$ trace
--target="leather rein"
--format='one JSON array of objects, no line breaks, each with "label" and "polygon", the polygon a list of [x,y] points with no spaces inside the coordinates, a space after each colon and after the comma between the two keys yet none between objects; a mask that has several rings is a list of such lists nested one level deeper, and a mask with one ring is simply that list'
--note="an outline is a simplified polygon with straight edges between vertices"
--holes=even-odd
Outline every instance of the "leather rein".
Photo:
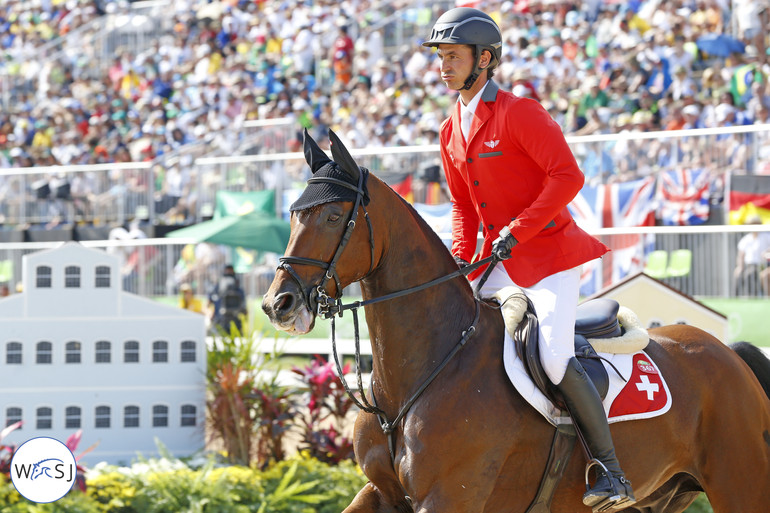
[{"label": "leather rein", "polygon": [[[361,169],[357,186],[331,177],[311,177],[307,183],[326,182],[353,190],[357,195],[349,221],[331,261],[327,262],[303,257],[287,256],[280,257],[278,268],[287,272],[300,288],[306,305],[320,317],[326,319],[331,319],[331,332],[333,352],[338,375],[347,394],[359,409],[377,416],[383,431],[387,438],[391,460],[395,464],[395,429],[415,402],[471,337],[475,332],[480,316],[479,291],[498,261],[493,255],[426,283],[367,300],[342,305],[342,286],[336,271],[336,265],[351,237],[356,224],[359,207],[363,209],[369,232],[371,257],[369,270],[364,277],[370,274],[374,268],[374,239],[372,226],[366,208],[363,204],[364,192],[365,169]],[[405,402],[393,420],[389,421],[385,412],[376,405],[372,380],[370,387],[373,405],[367,400],[362,381],[358,309],[364,306],[390,300],[430,288],[458,277],[466,275],[490,263],[474,292],[476,308],[474,320],[468,328],[462,332],[460,340],[426,379],[412,396]],[[352,310],[353,314],[355,346],[355,358],[357,385],[360,401],[348,385],[344,376],[336,345],[335,316],[341,316],[345,310]],[[325,274],[318,285],[306,285],[290,264],[311,265],[325,269]],[[331,279],[335,281],[337,294],[332,298],[328,293],[325,287]]]}]

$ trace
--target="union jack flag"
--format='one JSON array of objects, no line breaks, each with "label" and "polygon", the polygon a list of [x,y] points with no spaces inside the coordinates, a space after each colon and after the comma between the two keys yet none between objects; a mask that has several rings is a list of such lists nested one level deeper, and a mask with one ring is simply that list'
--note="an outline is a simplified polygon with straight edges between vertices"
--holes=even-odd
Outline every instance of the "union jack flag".
[{"label": "union jack flag", "polygon": [[664,225],[695,225],[705,223],[709,216],[709,193],[710,185],[708,173],[702,169],[694,169],[682,168],[661,172],[658,184],[658,195],[659,204],[658,217]]},{"label": "union jack flag", "polygon": [[[655,181],[653,176],[634,181],[597,185],[586,185],[567,207],[580,227],[590,233],[602,228],[644,226],[654,225],[655,199]],[[601,259],[584,264],[581,282],[581,295],[585,296],[593,294],[603,287],[608,286],[643,268],[645,250],[648,246],[646,237],[636,234],[601,236],[602,241],[612,250]]]}]

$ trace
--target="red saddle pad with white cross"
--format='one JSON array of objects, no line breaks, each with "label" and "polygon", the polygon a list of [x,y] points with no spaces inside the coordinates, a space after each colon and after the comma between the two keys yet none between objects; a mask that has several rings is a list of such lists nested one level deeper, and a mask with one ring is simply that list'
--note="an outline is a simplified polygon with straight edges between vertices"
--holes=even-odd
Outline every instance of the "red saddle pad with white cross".
[{"label": "red saddle pad with white cross", "polygon": [[[650,418],[666,413],[671,408],[671,395],[665,380],[655,362],[643,350],[630,354],[618,354],[598,353],[608,361],[604,363],[609,375],[609,389],[603,404],[610,423],[632,420]],[[525,399],[551,423],[555,425],[564,422],[563,412],[554,406],[534,384],[516,354],[513,341],[510,336],[506,335],[503,358],[506,371],[513,385]]]}]

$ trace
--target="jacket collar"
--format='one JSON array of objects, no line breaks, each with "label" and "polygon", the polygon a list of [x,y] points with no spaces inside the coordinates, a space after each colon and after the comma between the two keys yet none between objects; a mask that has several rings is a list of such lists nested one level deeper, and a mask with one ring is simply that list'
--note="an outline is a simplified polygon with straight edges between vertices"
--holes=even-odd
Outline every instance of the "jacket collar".
[{"label": "jacket collar", "polygon": [[[468,144],[473,139],[475,135],[484,124],[492,116],[492,107],[487,105],[487,102],[495,102],[499,90],[499,86],[494,81],[490,80],[487,84],[483,92],[475,111],[475,116],[471,124],[467,141]],[[458,128],[459,126],[459,111],[458,113]]]},{"label": "jacket collar", "polygon": [[[474,118],[471,125],[466,143],[470,143],[476,133],[479,129],[492,115],[492,108],[487,106],[487,102],[495,102],[500,87],[492,80],[490,80],[483,91],[482,96],[476,109]],[[460,103],[456,102],[452,118],[453,132],[457,142],[462,142],[463,139],[460,127],[461,119],[461,114]]]},{"label": "jacket collar", "polygon": [[489,80],[489,82],[486,87],[482,94],[481,102],[491,102],[496,100],[497,92],[498,94],[499,87],[493,80]]}]

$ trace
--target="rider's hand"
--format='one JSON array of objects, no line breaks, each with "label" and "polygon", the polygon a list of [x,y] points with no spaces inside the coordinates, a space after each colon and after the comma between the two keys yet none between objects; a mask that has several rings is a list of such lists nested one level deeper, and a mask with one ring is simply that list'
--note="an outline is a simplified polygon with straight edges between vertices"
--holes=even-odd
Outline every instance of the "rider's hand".
[{"label": "rider's hand", "polygon": [[493,242],[492,253],[496,258],[502,261],[511,257],[511,250],[518,242],[512,235],[507,225],[500,232],[498,238]]},{"label": "rider's hand", "polygon": [[465,260],[457,256],[453,255],[455,261],[460,269],[461,269],[471,264],[468,263],[470,262],[465,261]]}]

